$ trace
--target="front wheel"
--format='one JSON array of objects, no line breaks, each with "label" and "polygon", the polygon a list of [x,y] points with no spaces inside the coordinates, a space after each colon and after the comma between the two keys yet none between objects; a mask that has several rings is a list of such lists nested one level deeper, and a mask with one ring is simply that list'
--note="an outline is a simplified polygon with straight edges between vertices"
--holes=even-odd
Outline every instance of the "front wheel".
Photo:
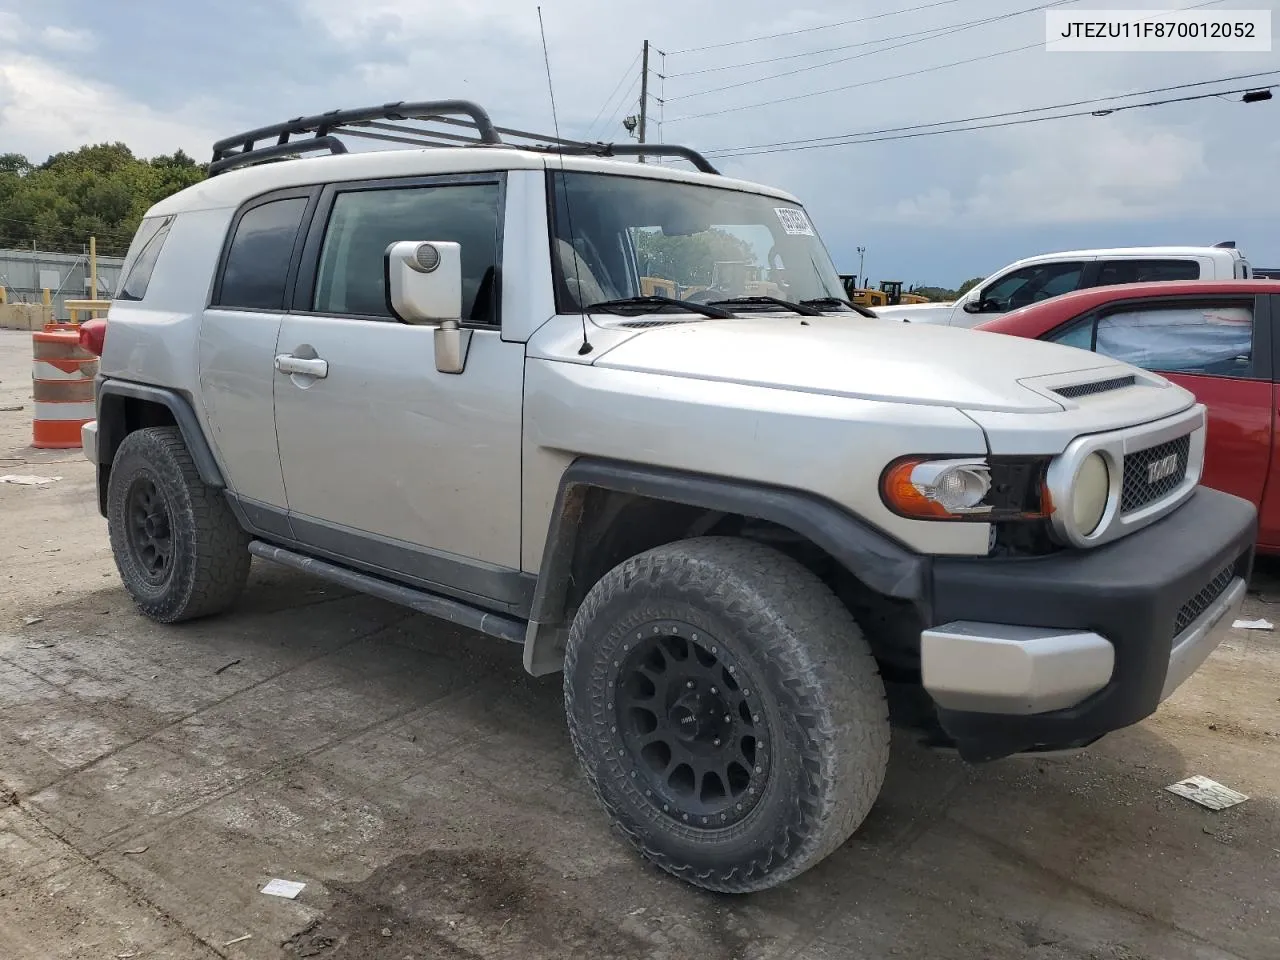
[{"label": "front wheel", "polygon": [[847,839],[867,815],[883,783],[889,752],[889,726],[884,691],[874,659],[852,616],[814,574],[781,552],[747,540],[704,537],[663,546],[627,560],[606,575],[588,593],[572,625],[567,646],[564,681],[568,722],[576,753],[599,800],[620,829],[650,861],[698,886],[722,892],[751,892],[775,886],[813,866]]}]

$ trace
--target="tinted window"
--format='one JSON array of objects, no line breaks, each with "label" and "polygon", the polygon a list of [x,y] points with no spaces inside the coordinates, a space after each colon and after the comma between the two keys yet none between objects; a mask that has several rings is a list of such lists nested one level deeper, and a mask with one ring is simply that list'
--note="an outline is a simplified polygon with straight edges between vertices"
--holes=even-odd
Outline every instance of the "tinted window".
[{"label": "tinted window", "polygon": [[227,257],[217,304],[224,307],[277,310],[283,308],[287,272],[299,227],[308,201],[304,196],[268,202],[248,210],[240,219]]},{"label": "tinted window", "polygon": [[1066,262],[1035,265],[1017,270],[997,280],[982,293],[987,312],[1004,312],[1016,309],[1075,290],[1079,287],[1084,266],[1083,262]]},{"label": "tinted window", "polygon": [[318,312],[371,317],[391,317],[385,291],[384,254],[388,245],[398,241],[439,241],[460,243],[462,270],[463,318],[476,324],[497,322],[496,285],[500,215],[500,185],[487,183],[372,190],[342,193],[336,197],[323,242],[312,306]]},{"label": "tinted window", "polygon": [[162,247],[168,235],[173,217],[160,217],[142,220],[132,246],[138,251],[122,281],[115,297],[120,300],[140,301],[145,297],[148,286]]},{"label": "tinted window", "polygon": [[1091,340],[1097,352],[1142,368],[1159,372],[1245,377],[1252,376],[1253,317],[1251,308],[1239,305],[1213,306],[1147,306],[1110,313],[1091,323],[1079,325],[1055,333],[1048,339],[1089,349]]},{"label": "tinted window", "polygon": [[1154,281],[1196,280],[1200,278],[1200,268],[1198,262],[1191,260],[1119,260],[1102,262],[1099,274],[1098,285],[1112,285]]}]

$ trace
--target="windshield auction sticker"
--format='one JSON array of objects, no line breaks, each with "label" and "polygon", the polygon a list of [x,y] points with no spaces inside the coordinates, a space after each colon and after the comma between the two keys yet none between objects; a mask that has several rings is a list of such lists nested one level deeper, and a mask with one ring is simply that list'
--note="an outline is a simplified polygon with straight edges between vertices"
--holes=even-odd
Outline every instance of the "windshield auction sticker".
[{"label": "windshield auction sticker", "polygon": [[814,231],[804,211],[797,208],[775,207],[775,212],[786,234],[792,235],[815,236]]},{"label": "windshield auction sticker", "polygon": [[1157,11],[1147,10],[1072,11],[1046,10],[1046,50],[1052,52],[1269,52],[1272,48],[1271,10],[1242,10],[1220,11],[1190,10]]}]

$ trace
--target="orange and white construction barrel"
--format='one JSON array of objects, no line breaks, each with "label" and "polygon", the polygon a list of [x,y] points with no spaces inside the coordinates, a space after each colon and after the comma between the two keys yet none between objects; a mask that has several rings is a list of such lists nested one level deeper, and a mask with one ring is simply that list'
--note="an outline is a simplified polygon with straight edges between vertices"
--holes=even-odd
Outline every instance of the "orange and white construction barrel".
[{"label": "orange and white construction barrel", "polygon": [[80,345],[78,324],[46,324],[43,330],[33,333],[33,446],[39,448],[81,448],[81,426],[95,418],[94,385],[99,359]]}]

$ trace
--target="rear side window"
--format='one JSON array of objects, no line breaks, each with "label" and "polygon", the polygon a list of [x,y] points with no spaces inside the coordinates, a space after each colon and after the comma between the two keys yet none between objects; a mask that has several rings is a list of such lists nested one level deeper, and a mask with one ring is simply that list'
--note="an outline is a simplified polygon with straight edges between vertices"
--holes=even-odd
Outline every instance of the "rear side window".
[{"label": "rear side window", "polygon": [[144,219],[137,230],[130,254],[131,259],[114,299],[129,301],[143,301],[162,247],[167,237],[174,218],[170,216]]},{"label": "rear side window", "polygon": [[1057,331],[1048,338],[1057,342],[1084,348],[1145,369],[1165,373],[1199,374],[1249,378],[1254,374],[1253,351],[1254,330],[1253,311],[1248,305],[1238,303],[1219,305],[1172,304],[1135,306],[1108,313],[1088,322]]},{"label": "rear side window", "polygon": [[1200,278],[1200,264],[1194,260],[1134,260],[1103,261],[1101,265],[1097,285],[1104,286],[1154,281],[1166,281],[1195,280]]},{"label": "rear side window", "polygon": [[257,310],[283,310],[286,282],[293,249],[308,201],[306,197],[293,197],[267,202],[246,211],[239,220],[227,254],[220,285],[214,305],[230,308]]}]

